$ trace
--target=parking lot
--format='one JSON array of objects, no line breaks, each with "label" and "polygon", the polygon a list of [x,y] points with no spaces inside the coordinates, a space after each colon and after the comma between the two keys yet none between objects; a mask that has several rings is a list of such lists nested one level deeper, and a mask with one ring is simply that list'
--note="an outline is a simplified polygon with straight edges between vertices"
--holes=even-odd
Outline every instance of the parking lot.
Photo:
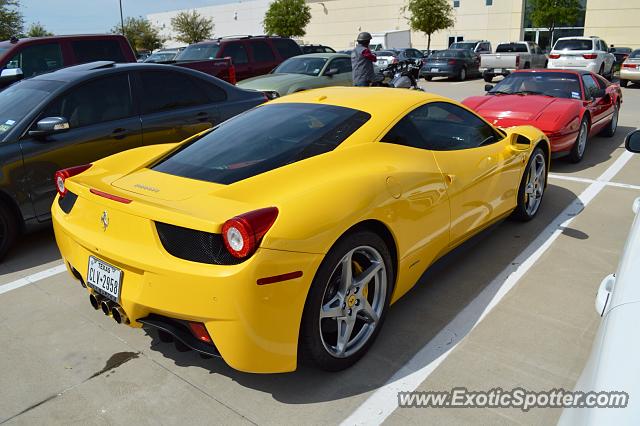
[{"label": "parking lot", "polygon": [[[327,373],[304,364],[294,373],[266,375],[244,374],[231,369],[220,359],[204,359],[194,352],[179,352],[172,344],[162,343],[153,330],[132,329],[118,324],[90,306],[87,292],[66,273],[50,229],[26,236],[0,266],[0,339],[6,348],[0,352],[0,388],[0,423],[15,424],[52,423],[112,424],[117,423],[156,424],[160,423],[209,424],[280,424],[292,422],[310,424],[430,423],[435,424],[555,424],[561,412],[557,409],[458,409],[398,408],[397,391],[449,390],[460,386],[475,390],[524,388],[530,390],[572,389],[585,364],[600,318],[594,311],[595,292],[604,276],[615,271],[633,216],[630,205],[640,194],[640,159],[624,151],[624,136],[640,125],[640,87],[625,88],[617,133],[613,138],[596,137],[590,140],[584,160],[574,165],[560,159],[552,162],[548,188],[539,216],[525,224],[509,220],[494,226],[436,263],[421,279],[416,287],[390,309],[384,328],[368,355],[352,368],[338,373]],[[458,100],[483,93],[484,80],[457,82],[436,79],[421,83],[426,90]]]}]

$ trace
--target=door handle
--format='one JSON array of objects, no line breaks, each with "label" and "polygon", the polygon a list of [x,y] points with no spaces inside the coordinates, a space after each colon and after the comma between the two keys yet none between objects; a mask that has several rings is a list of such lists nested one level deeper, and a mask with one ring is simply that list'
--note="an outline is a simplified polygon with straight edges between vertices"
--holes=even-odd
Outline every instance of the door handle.
[{"label": "door handle", "polygon": [[115,139],[122,139],[127,136],[127,129],[123,128],[117,128],[113,130],[111,136]]}]

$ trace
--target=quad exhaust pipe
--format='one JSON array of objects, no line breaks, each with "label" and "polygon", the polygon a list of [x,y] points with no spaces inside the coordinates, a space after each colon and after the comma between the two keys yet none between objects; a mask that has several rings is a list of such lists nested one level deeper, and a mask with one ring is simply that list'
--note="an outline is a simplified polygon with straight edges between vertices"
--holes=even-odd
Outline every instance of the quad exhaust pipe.
[{"label": "quad exhaust pipe", "polygon": [[91,292],[89,298],[90,303],[93,308],[97,310],[101,309],[103,313],[107,316],[111,316],[118,324],[129,324],[130,321],[126,313],[123,308],[114,302],[98,294]]}]

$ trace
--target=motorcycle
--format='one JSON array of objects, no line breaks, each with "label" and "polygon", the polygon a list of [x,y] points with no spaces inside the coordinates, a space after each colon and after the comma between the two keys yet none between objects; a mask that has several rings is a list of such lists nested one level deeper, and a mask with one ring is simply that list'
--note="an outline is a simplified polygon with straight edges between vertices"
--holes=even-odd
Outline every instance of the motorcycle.
[{"label": "motorcycle", "polygon": [[381,77],[373,84],[377,86],[397,88],[404,88],[414,90],[424,90],[418,86],[419,75],[422,67],[422,60],[406,60],[388,65],[385,69],[381,70]]}]

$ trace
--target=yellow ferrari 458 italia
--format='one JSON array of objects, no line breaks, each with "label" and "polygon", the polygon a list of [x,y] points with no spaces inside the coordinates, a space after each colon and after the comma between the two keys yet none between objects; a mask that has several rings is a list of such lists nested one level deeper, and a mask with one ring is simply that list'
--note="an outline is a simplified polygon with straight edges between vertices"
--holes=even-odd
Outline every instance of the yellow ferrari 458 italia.
[{"label": "yellow ferrari 458 italia", "polygon": [[511,214],[525,221],[536,216],[545,190],[550,148],[544,133],[530,126],[497,129],[459,103],[424,92],[383,88],[327,88],[295,94],[260,106],[180,143],[144,147],[124,152],[87,165],[59,171],[55,176],[59,194],[51,208],[57,243],[71,275],[87,288],[92,305],[122,323],[159,329],[160,333],[202,353],[221,357],[234,369],[261,373],[294,371],[301,353],[327,371],[345,369],[364,355],[380,332],[388,307],[412,287],[430,264],[479,231]]}]

